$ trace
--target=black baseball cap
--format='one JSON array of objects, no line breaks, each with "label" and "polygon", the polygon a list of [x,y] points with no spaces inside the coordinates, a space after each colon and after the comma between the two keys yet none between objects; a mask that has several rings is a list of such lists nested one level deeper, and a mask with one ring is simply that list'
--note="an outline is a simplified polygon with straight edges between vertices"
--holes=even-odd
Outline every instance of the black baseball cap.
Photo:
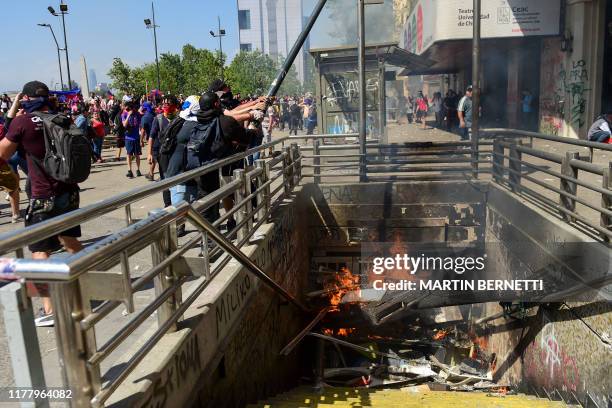
[{"label": "black baseball cap", "polygon": [[30,81],[23,86],[22,93],[30,97],[49,97],[49,89],[46,84],[39,81]]}]

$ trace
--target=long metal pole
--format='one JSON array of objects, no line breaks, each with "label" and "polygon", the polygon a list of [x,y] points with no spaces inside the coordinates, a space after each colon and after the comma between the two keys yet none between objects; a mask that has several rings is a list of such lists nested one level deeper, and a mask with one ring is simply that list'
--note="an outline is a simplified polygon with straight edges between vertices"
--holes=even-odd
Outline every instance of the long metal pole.
[{"label": "long metal pole", "polygon": [[211,224],[206,220],[196,211],[190,206],[186,215],[191,221],[195,223],[197,228],[205,231],[209,234],[210,238],[242,265],[246,268],[248,272],[254,275],[285,299],[304,312],[310,311],[301,302],[271,278],[254,262],[237,247],[224,236]]},{"label": "long metal pole", "polygon": [[[65,16],[65,12],[61,11],[62,23],[63,29],[64,43],[64,47],[66,63],[67,67],[68,83],[68,89],[71,89],[72,85],[70,70],[68,51],[67,40],[65,21],[64,14]],[[60,3],[63,4],[63,1]]]},{"label": "long metal pole", "polygon": [[160,77],[160,73],[158,55],[157,39],[156,34],[156,24],[154,10],[154,4],[152,1],[152,20],[154,37],[155,55],[156,63],[157,85],[157,90],[161,92]]},{"label": "long metal pole", "polygon": [[278,72],[276,77],[269,88],[267,96],[272,97],[276,95],[287,73],[290,69],[294,61],[303,45],[327,0],[319,0],[309,18],[303,30],[298,37],[282,66]]},{"label": "long metal pole", "polygon": [[365,67],[365,0],[358,0],[358,34],[359,38],[358,45],[358,60],[359,94],[359,151],[360,155],[359,176],[361,182],[366,181],[366,107],[366,90]]},{"label": "long metal pole", "polygon": [[473,177],[478,179],[478,171],[479,167],[478,163],[479,153],[479,127],[480,105],[480,51],[481,29],[481,23],[480,19],[481,11],[481,0],[473,0],[473,62],[472,79],[473,83],[472,106],[472,160]]},{"label": "long metal pole", "polygon": [[221,79],[224,80],[224,72],[223,59],[222,40],[221,29],[220,18],[218,15],[218,31],[219,43],[220,55],[221,75]]}]

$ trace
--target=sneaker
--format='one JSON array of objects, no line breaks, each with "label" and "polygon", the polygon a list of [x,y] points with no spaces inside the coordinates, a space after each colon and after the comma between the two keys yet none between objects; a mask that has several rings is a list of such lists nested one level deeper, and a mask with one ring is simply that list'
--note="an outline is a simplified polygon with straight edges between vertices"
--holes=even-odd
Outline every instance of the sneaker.
[{"label": "sneaker", "polygon": [[17,215],[13,215],[11,221],[13,224],[21,222],[22,220],[21,216],[18,213]]},{"label": "sneaker", "polygon": [[154,181],[154,177],[150,174],[146,174],[145,177],[147,180]]},{"label": "sneaker", "polygon": [[51,312],[51,314],[44,314],[44,311],[39,317],[35,319],[35,326],[38,327],[49,327],[54,326],[54,316]]},{"label": "sneaker", "polygon": [[126,177],[131,178],[135,177],[134,176],[131,170],[127,172]]},{"label": "sneaker", "polygon": [[137,178],[138,177],[142,176],[142,174],[139,169],[138,171],[137,169],[136,174]]}]

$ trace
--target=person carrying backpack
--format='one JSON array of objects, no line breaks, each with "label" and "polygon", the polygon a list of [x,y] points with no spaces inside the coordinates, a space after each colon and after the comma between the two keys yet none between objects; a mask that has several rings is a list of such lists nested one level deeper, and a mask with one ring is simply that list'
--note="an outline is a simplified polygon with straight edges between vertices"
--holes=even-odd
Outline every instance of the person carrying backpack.
[{"label": "person carrying backpack", "polygon": [[[190,130],[197,124],[197,119],[196,115],[200,108],[198,96],[192,95],[186,98],[178,117],[170,124],[170,128],[164,135],[161,148],[164,159],[160,159],[160,163],[163,161],[166,168],[165,173],[166,177],[173,177],[186,171],[186,166],[187,162],[186,151]],[[175,205],[184,200],[191,203],[197,199],[197,184],[195,180],[190,180],[170,188],[170,196],[171,204]]]},{"label": "person carrying backpack", "polygon": [[[0,142],[0,158],[7,161],[17,149],[25,152],[31,183],[31,196],[25,219],[25,227],[57,217],[79,208],[79,189],[77,183],[87,178],[91,165],[91,146],[87,137],[72,124],[69,117],[65,115],[52,113],[54,107],[49,99],[49,89],[43,82],[31,81],[24,85],[20,104],[25,113],[14,118],[6,135]],[[73,253],[81,250],[82,246],[77,238],[81,236],[81,226],[74,226],[28,246],[31,251],[33,259],[47,259],[50,253],[58,250],[63,246],[68,252]],[[40,315],[35,322],[37,326],[50,326],[54,324],[51,303],[49,297],[43,297],[43,308]],[[40,295],[45,296],[47,289],[45,285],[35,285],[33,289],[38,290]],[[51,138],[55,144],[55,148],[50,144]]]},{"label": "person carrying backpack", "polygon": [[[153,170],[155,161],[159,164],[159,170],[160,180],[168,177],[166,173],[170,157],[172,156],[176,143],[176,137],[183,124],[184,120],[177,115],[178,99],[174,96],[170,95],[165,97],[161,102],[162,106],[162,113],[157,114],[153,120],[147,142],[147,159]],[[163,197],[164,207],[171,206],[171,196],[169,190],[163,190]],[[153,181],[153,172],[150,172],[151,178]]]}]

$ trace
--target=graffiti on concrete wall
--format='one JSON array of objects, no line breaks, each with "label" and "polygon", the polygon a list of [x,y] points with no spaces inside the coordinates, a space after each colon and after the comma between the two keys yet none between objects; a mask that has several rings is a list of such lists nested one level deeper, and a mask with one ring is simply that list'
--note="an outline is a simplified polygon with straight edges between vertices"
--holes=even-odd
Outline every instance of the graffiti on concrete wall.
[{"label": "graffiti on concrete wall", "polygon": [[572,60],[570,70],[562,69],[559,73],[559,82],[562,87],[563,92],[569,99],[570,118],[571,122],[579,128],[585,127],[586,97],[591,89],[588,87],[589,79],[586,61],[582,60]]},{"label": "graffiti on concrete wall", "polygon": [[576,391],[580,383],[580,375],[575,358],[569,355],[561,346],[555,334],[555,325],[551,322],[547,322],[543,327],[541,332],[533,343],[532,342],[524,354],[524,372],[527,379],[549,390],[558,389],[565,391]]},{"label": "graffiti on concrete wall", "polygon": [[173,361],[165,367],[165,368],[153,382],[152,394],[148,398],[142,406],[145,407],[162,407],[166,406],[174,399],[173,394],[189,388],[183,388],[187,382],[194,382],[199,376],[202,370],[200,359],[199,341],[197,335],[192,335],[182,347],[180,351],[173,356]]}]

